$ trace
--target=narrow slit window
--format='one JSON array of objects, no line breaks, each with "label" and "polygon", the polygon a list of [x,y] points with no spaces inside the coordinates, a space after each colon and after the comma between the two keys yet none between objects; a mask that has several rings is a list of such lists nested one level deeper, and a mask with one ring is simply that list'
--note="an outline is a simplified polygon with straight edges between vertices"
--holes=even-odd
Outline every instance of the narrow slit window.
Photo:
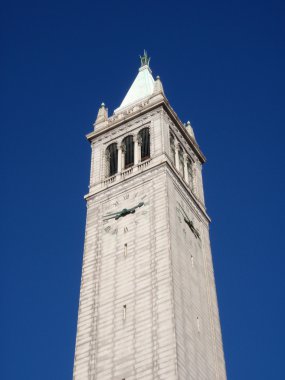
[{"label": "narrow slit window", "polygon": [[127,251],[128,247],[127,249],[127,243],[125,243],[124,246],[124,256],[127,257],[128,252]]},{"label": "narrow slit window", "polygon": [[123,320],[127,319],[126,318],[126,308],[127,308],[126,304],[124,305],[123,306]]},{"label": "narrow slit window", "polygon": [[200,321],[198,315],[197,318],[197,330],[200,334]]}]

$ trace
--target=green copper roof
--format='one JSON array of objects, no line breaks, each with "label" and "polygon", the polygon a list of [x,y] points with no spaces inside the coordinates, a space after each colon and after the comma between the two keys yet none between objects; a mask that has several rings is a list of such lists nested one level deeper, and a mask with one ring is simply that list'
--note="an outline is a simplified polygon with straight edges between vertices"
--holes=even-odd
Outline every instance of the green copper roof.
[{"label": "green copper roof", "polygon": [[151,73],[149,66],[149,61],[150,59],[145,52],[144,56],[140,57],[142,66],[140,67],[139,72],[136,77],[133,83],[128,91],[119,108],[115,109],[115,113],[119,112],[124,108],[136,103],[144,98],[149,96],[153,94],[154,88],[154,79]]}]

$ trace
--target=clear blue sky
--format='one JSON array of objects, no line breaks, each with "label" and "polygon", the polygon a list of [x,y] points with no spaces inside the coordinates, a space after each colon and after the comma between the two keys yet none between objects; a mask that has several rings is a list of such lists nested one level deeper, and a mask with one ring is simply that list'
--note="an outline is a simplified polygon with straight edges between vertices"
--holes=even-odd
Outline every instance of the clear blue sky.
[{"label": "clear blue sky", "polygon": [[208,211],[213,221],[211,228],[212,246],[228,375],[229,380],[280,379],[284,377],[284,342],[285,338],[284,273],[285,260],[284,237],[284,158],[285,16],[284,1],[148,1],[15,1],[2,1],[0,13],[1,37],[1,136],[0,140],[1,192],[1,314],[1,379],[48,380],[71,379],[75,340],[85,222],[85,204],[82,196],[88,191],[90,149],[84,135],[91,131],[100,103],[104,101],[111,111],[119,105],[135,76],[139,65],[138,56],[146,49],[151,56],[152,73],[161,77],[167,97],[183,122],[191,120],[198,142],[208,159],[203,171]]}]

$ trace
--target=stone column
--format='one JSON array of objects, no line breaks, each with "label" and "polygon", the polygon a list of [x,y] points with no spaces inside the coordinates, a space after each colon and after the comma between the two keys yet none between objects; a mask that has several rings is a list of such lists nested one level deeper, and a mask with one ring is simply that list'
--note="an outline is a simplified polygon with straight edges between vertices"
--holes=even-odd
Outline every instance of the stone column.
[{"label": "stone column", "polygon": [[105,178],[109,177],[110,175],[110,154],[109,150],[106,150],[105,155]]},{"label": "stone column", "polygon": [[138,135],[137,139],[138,137],[138,161],[140,164],[141,160],[141,153],[142,139],[141,135]]},{"label": "stone column", "polygon": [[125,168],[125,145],[123,144],[122,143],[120,147],[121,151],[121,170],[122,172]]},{"label": "stone column", "polygon": [[179,144],[177,140],[175,140],[175,166],[178,171],[179,171]]},{"label": "stone column", "polygon": [[185,181],[189,184],[188,169],[188,158],[187,154],[184,153],[183,157],[184,159],[184,177]]},{"label": "stone column", "polygon": [[122,170],[122,147],[123,146],[119,145],[118,152],[118,172],[119,174]]},{"label": "stone column", "polygon": [[139,145],[138,136],[134,136],[134,161],[134,165],[136,165],[140,162],[139,155],[140,148]]}]

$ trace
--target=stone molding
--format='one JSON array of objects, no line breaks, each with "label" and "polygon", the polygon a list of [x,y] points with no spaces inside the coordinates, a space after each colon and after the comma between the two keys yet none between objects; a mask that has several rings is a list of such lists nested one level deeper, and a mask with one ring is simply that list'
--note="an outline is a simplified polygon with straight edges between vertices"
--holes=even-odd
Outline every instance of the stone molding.
[{"label": "stone molding", "polygon": [[135,118],[138,123],[138,116],[143,116],[143,114],[147,113],[157,108],[163,108],[167,112],[169,119],[176,127],[179,131],[185,140],[191,147],[199,159],[202,163],[206,162],[206,159],[198,145],[196,141],[190,136],[185,127],[177,115],[168,102],[164,96],[163,99],[159,99],[156,103],[152,103],[150,98],[141,104],[141,107],[135,106],[134,108],[139,107],[136,109],[131,111],[129,110],[120,117],[119,118],[120,114],[112,116],[108,119],[108,126],[98,131],[94,131],[86,135],[86,138],[90,141],[107,132],[111,131],[119,126],[123,124],[128,125],[126,124]]}]

